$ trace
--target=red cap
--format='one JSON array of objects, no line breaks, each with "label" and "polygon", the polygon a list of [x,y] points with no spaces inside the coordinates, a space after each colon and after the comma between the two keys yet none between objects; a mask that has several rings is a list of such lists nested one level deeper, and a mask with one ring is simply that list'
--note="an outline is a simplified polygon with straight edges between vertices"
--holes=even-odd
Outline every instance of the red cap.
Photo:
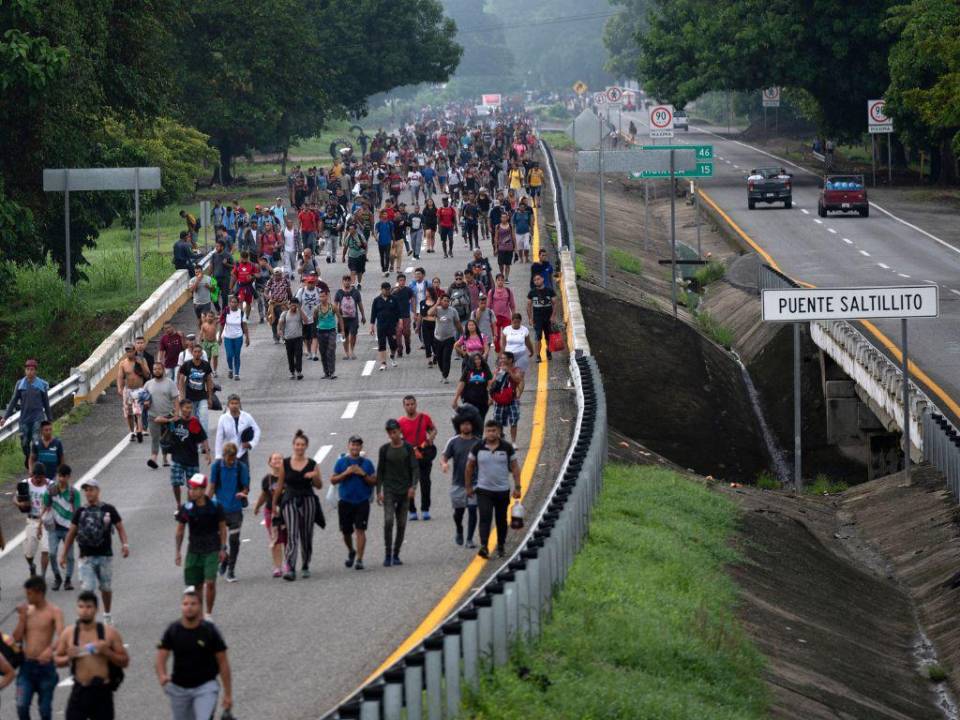
[{"label": "red cap", "polygon": [[30,367],[37,368],[38,364],[36,360],[34,359],[28,359],[25,363],[25,367]]}]

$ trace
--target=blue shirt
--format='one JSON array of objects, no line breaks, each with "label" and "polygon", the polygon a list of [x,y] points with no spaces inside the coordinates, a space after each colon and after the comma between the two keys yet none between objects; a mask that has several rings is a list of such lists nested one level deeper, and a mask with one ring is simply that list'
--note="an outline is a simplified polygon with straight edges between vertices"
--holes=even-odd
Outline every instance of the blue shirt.
[{"label": "blue shirt", "polygon": [[[358,504],[369,501],[372,495],[373,486],[369,485],[359,475],[351,475],[348,479],[341,481],[338,485],[340,500],[347,503]],[[353,465],[359,465],[367,476],[375,476],[375,466],[368,458],[362,457],[354,458],[345,454],[339,457],[333,468],[333,474],[340,474]]]},{"label": "blue shirt", "polygon": [[526,234],[531,232],[531,218],[532,214],[529,209],[525,212],[518,209],[513,216],[514,229],[517,234]]},{"label": "blue shirt", "polygon": [[394,223],[390,221],[378,221],[375,226],[375,230],[377,234],[378,245],[383,246],[389,246],[393,240],[394,234]]},{"label": "blue shirt", "polygon": [[425,181],[429,183],[436,175],[435,169],[431,166],[427,166],[421,170],[421,174]]},{"label": "blue shirt", "polygon": [[225,513],[241,512],[243,507],[236,494],[244,490],[249,490],[250,482],[248,469],[245,463],[236,460],[232,466],[227,466],[223,460],[216,460],[213,464],[210,471],[210,481],[214,489],[214,495]]},{"label": "blue shirt", "polygon": [[227,230],[231,230],[236,228],[236,212],[231,210],[224,213],[223,224]]}]

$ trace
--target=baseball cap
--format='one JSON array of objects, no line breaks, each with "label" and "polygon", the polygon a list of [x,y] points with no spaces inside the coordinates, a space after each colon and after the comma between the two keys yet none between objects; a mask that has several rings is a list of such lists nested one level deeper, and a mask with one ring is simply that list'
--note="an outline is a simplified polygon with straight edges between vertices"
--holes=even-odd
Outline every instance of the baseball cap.
[{"label": "baseball cap", "polygon": [[273,273],[283,273],[283,270],[280,266],[273,268]]},{"label": "baseball cap", "polygon": [[96,488],[100,488],[99,481],[95,478],[91,478],[84,481],[81,485],[81,490],[89,487]]},{"label": "baseball cap", "polygon": [[38,367],[38,362],[34,359],[28,359],[25,363],[25,367],[34,367],[34,368]]},{"label": "baseball cap", "polygon": [[201,473],[196,473],[190,477],[188,481],[188,487],[205,487],[207,483],[207,477]]},{"label": "baseball cap", "polygon": [[400,429],[400,424],[396,419],[392,419],[387,420],[384,428],[388,431]]},{"label": "baseball cap", "polygon": [[350,443],[356,443],[363,444],[363,442],[362,438],[358,435],[351,435],[348,441]]}]

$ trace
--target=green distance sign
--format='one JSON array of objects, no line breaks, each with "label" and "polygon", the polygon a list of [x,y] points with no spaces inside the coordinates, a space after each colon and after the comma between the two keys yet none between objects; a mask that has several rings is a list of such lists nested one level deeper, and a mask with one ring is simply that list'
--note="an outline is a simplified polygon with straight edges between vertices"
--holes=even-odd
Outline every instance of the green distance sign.
[{"label": "green distance sign", "polygon": [[[712,162],[698,162],[696,168],[691,170],[677,171],[673,174],[675,178],[695,178],[712,177],[714,168]],[[670,171],[659,171],[639,172],[632,172],[628,174],[631,179],[645,179],[670,178]]]},{"label": "green distance sign", "polygon": [[697,161],[710,160],[714,159],[714,147],[711,145],[645,145],[640,148],[646,150],[687,150],[694,149],[696,152]]}]

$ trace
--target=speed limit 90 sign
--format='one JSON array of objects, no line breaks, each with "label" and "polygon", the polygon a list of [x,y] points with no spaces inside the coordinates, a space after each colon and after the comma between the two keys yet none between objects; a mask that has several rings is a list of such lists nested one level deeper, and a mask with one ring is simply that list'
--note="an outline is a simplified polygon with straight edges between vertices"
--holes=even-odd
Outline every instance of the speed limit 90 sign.
[{"label": "speed limit 90 sign", "polygon": [[662,104],[651,107],[650,112],[649,119],[650,137],[673,137],[674,119],[674,109],[672,105],[665,105]]}]

